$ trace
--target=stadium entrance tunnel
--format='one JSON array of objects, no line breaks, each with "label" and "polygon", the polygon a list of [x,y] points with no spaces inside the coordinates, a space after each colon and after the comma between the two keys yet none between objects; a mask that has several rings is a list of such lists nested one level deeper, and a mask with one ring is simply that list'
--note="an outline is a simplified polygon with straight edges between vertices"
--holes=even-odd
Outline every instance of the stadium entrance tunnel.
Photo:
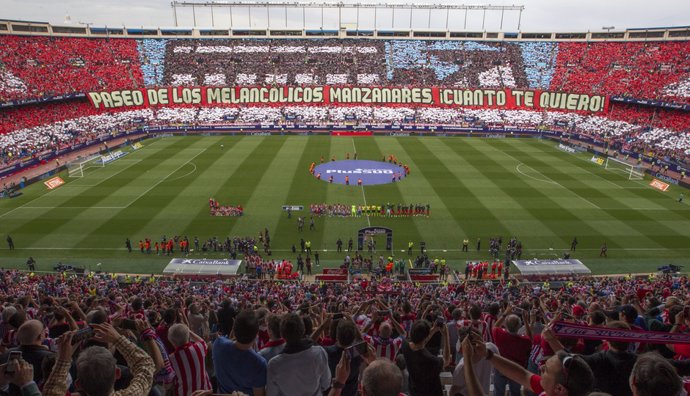
[{"label": "stadium entrance tunnel", "polygon": [[363,251],[367,242],[367,241],[371,239],[377,235],[386,234],[386,250],[391,252],[392,248],[393,238],[393,233],[392,229],[383,227],[366,227],[368,228],[363,228],[358,231],[358,251]]},{"label": "stadium entrance tunnel", "polygon": [[317,165],[314,169],[313,174],[315,178],[328,182],[358,186],[361,180],[361,185],[375,185],[391,183],[399,181],[405,178],[406,174],[405,169],[401,166],[391,163],[378,161],[362,160],[342,160],[338,161],[333,161]]}]

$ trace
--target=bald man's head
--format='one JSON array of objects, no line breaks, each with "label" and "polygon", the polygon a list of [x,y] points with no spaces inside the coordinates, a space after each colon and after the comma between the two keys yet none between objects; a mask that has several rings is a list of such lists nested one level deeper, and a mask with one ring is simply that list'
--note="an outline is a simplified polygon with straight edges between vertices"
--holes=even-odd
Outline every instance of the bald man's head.
[{"label": "bald man's head", "polygon": [[43,342],[44,326],[40,321],[36,320],[28,320],[19,327],[17,331],[17,340],[20,345],[39,345]]},{"label": "bald man's head", "polygon": [[403,377],[400,369],[390,361],[386,359],[378,359],[371,363],[364,371],[362,375],[362,383],[363,395],[368,396],[398,396],[401,391]]}]

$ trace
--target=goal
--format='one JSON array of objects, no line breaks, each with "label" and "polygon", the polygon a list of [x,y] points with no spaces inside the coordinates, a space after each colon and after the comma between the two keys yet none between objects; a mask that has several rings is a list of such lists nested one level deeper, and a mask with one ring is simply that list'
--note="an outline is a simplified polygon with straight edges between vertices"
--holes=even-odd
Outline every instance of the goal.
[{"label": "goal", "polygon": [[104,167],[104,163],[100,155],[95,155],[85,158],[77,159],[79,160],[67,164],[68,176],[69,178],[84,177],[84,171],[89,168],[100,167]]},{"label": "goal", "polygon": [[639,166],[632,165],[626,162],[611,157],[607,157],[605,164],[605,169],[621,174],[625,176],[630,180],[640,180],[644,179],[644,169]]}]

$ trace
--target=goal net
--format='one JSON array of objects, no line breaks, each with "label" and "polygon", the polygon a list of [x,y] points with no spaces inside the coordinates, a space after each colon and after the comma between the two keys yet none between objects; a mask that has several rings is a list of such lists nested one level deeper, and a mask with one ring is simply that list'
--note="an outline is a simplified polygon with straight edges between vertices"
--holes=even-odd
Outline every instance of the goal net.
[{"label": "goal net", "polygon": [[605,169],[621,174],[625,176],[630,180],[640,180],[644,179],[644,170],[642,167],[629,164],[629,163],[611,157],[607,157],[605,164]]},{"label": "goal net", "polygon": [[77,159],[79,160],[67,164],[68,176],[69,178],[78,177],[83,177],[86,169],[97,167],[104,167],[104,163],[100,155],[95,155],[85,158]]}]

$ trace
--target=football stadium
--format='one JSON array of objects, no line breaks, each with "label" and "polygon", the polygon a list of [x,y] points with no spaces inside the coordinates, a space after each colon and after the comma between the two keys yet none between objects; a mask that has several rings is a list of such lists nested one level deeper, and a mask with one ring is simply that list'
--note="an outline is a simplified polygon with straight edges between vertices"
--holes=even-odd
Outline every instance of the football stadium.
[{"label": "football stadium", "polygon": [[603,28],[595,31],[522,30],[524,6],[490,5],[175,1],[171,3],[175,28],[104,25],[66,20],[64,24],[0,18],[0,339],[0,393],[11,395],[430,395],[684,395],[690,387],[690,207],[686,199],[690,166],[690,27]]}]

